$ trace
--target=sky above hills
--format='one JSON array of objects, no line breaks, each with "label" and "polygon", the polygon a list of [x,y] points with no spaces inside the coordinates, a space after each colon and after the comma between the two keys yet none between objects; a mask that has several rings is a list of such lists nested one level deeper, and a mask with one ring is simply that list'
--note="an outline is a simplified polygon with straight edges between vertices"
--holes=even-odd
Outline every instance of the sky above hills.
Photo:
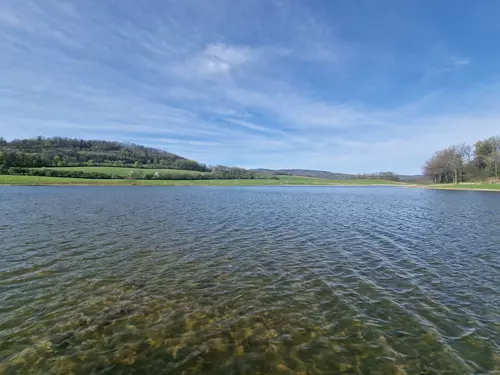
[{"label": "sky above hills", "polygon": [[441,147],[500,134],[500,1],[430,0],[413,1],[247,0],[85,0],[1,0],[0,5],[0,134],[6,139],[53,135],[126,141],[158,147],[207,163],[270,168],[306,168],[355,173],[389,170],[408,174],[419,173],[424,161]]}]

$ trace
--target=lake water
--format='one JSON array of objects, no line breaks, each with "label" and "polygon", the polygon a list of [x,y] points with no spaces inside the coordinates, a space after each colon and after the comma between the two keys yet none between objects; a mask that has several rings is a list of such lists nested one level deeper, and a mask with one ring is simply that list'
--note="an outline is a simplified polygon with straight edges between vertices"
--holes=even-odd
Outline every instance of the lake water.
[{"label": "lake water", "polygon": [[0,187],[0,373],[9,374],[471,374],[500,374],[500,193],[447,191],[388,187],[169,187]]}]

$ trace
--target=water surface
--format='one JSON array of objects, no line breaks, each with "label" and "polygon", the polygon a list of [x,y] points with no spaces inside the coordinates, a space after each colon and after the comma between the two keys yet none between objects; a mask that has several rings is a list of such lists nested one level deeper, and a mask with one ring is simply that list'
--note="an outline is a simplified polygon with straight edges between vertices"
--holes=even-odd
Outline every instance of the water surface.
[{"label": "water surface", "polygon": [[399,374],[497,374],[500,369],[500,193],[448,191],[386,187],[159,187],[1,187],[0,192],[0,373],[11,374]]}]

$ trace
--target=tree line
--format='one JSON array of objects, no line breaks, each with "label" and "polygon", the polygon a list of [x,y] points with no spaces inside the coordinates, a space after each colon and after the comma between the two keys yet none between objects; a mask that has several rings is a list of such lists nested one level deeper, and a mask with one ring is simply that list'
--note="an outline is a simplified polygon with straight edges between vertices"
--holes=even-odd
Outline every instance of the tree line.
[{"label": "tree line", "polygon": [[435,183],[453,183],[457,184],[461,182],[476,180],[483,180],[489,178],[494,178],[498,179],[500,174],[500,136],[495,136],[483,140],[477,141],[474,145],[462,144],[452,146],[436,152],[425,164],[423,168],[423,173]]},{"label": "tree line", "polygon": [[204,172],[195,174],[187,172],[168,173],[160,172],[148,173],[143,169],[134,169],[130,171],[129,175],[125,176],[117,174],[99,172],[58,169],[41,169],[17,167],[5,167],[0,164],[0,174],[14,175],[35,176],[70,178],[97,179],[122,179],[145,180],[201,180],[224,179],[265,179],[268,177],[256,175],[256,173],[247,171],[240,168],[235,168],[223,167],[227,171],[222,172],[218,169],[214,168],[213,172]]},{"label": "tree line", "polygon": [[16,139],[9,142],[0,136],[0,164],[9,167],[59,167],[82,166],[104,166],[146,168],[163,168],[209,172],[209,167],[196,161],[187,159],[175,154],[162,150],[143,146],[131,143],[127,143],[97,140],[88,140],[58,137],[47,138],[39,137],[28,139]]},{"label": "tree line", "polygon": [[378,172],[380,173],[375,173],[359,174],[354,176],[355,179],[361,179],[380,180],[385,180],[389,181],[400,182],[400,176],[396,174],[393,172]]}]

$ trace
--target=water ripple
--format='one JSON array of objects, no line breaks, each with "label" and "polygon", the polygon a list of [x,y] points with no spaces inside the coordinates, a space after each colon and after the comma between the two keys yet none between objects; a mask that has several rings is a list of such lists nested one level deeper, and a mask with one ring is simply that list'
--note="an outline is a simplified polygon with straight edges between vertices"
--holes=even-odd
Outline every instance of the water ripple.
[{"label": "water ripple", "polygon": [[500,278],[499,247],[500,197],[490,194],[395,188],[276,187],[258,188],[196,188],[58,187],[36,188],[8,187],[0,189],[0,372],[27,374],[162,374],[495,374],[500,372]]}]

